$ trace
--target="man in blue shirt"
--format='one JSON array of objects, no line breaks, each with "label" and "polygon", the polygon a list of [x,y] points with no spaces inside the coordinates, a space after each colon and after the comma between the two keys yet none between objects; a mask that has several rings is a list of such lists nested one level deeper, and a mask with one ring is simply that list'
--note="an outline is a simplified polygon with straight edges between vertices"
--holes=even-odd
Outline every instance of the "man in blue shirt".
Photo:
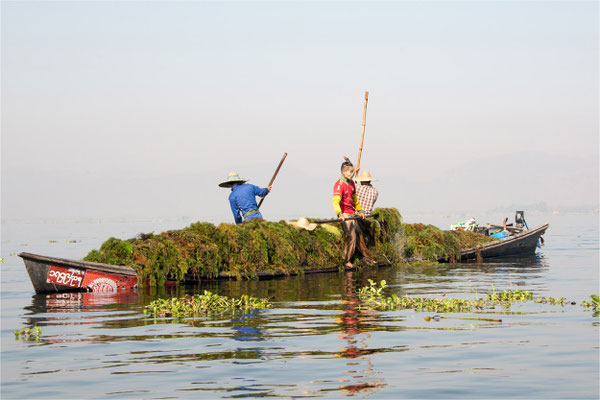
[{"label": "man in blue shirt", "polygon": [[242,223],[252,219],[262,219],[261,213],[259,212],[255,196],[264,197],[270,192],[271,186],[263,188],[250,184],[244,183],[248,180],[240,178],[239,174],[235,172],[230,172],[226,181],[219,184],[220,187],[231,188],[231,192],[229,196],[229,200],[236,224]]}]

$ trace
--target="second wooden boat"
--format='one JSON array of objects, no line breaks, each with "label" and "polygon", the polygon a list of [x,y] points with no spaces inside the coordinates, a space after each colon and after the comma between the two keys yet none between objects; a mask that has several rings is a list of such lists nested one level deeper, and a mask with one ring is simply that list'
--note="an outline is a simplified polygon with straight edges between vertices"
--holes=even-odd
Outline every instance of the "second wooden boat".
[{"label": "second wooden boat", "polygon": [[535,254],[536,249],[541,240],[541,236],[545,233],[549,226],[547,223],[530,230],[525,230],[520,233],[515,234],[504,239],[502,239],[473,248],[467,249],[461,251],[461,261],[513,256],[530,255]]}]

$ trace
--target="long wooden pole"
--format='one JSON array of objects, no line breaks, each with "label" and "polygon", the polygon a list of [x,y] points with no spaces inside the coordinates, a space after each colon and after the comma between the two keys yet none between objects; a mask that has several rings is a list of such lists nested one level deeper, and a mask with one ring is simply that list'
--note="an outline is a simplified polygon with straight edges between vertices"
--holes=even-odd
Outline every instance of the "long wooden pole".
[{"label": "long wooden pole", "polygon": [[[278,166],[269,183],[268,186],[271,186],[273,183],[284,161],[287,156],[287,151],[283,156]],[[257,207],[258,210],[262,204],[264,200],[264,196],[260,201]]]},{"label": "long wooden pole", "polygon": [[358,159],[356,167],[353,174],[357,175],[360,168],[360,164],[363,146],[364,138],[366,123],[366,117],[368,98],[368,92],[365,92],[365,100],[363,112],[362,130],[359,150]]}]

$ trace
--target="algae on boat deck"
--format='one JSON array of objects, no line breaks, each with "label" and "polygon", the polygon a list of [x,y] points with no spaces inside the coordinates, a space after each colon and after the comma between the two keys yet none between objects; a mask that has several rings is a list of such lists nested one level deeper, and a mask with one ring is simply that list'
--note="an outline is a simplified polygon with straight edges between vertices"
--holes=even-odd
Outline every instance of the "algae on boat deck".
[{"label": "algae on boat deck", "polygon": [[[97,250],[92,250],[84,260],[119,265],[128,265],[136,268],[140,284],[149,280],[151,285],[160,284],[166,280],[174,280],[180,282],[202,278],[233,277],[255,278],[261,274],[284,274],[301,273],[307,269],[320,269],[343,266],[342,253],[346,238],[339,223],[319,225],[313,232],[293,226],[284,221],[276,222],[252,220],[246,223],[238,225],[223,223],[217,226],[211,223],[197,222],[183,229],[167,231],[159,234],[141,234],[137,237],[125,240],[110,238]],[[486,238],[469,232],[443,232],[434,227],[420,224],[402,224],[401,214],[394,208],[378,208],[373,211],[373,220],[359,220],[368,247],[376,263],[398,264],[407,259],[436,261],[441,258],[456,259],[460,257],[460,250]]]}]

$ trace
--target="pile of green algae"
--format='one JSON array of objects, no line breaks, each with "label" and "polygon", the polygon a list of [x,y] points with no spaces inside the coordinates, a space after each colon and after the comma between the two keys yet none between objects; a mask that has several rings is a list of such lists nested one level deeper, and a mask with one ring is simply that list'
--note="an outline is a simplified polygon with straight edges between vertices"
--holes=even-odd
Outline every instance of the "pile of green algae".
[{"label": "pile of green algae", "polygon": [[[284,221],[274,222],[256,220],[238,225],[223,223],[218,225],[202,222],[196,222],[183,229],[167,231],[159,234],[149,233],[125,240],[111,238],[102,244],[99,250],[92,250],[83,260],[116,265],[128,265],[136,269],[139,283],[161,284],[168,279],[183,282],[201,279],[230,278],[256,278],[260,276],[282,274],[300,274],[308,270],[326,269],[343,266],[342,253],[346,241],[340,223],[320,224],[313,232],[293,226]],[[442,231],[432,225],[414,224],[403,224],[401,215],[396,208],[379,208],[374,210],[372,219],[359,221],[374,263],[395,265],[418,260],[436,262],[443,259],[452,261],[460,259],[460,249],[467,248],[489,241],[485,236],[463,231]]]}]

